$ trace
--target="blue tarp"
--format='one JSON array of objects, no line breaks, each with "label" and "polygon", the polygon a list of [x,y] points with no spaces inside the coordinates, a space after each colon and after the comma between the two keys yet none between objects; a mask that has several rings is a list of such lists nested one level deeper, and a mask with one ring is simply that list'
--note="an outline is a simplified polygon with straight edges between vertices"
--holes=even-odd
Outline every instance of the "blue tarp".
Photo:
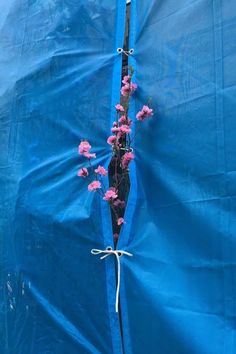
[{"label": "blue tarp", "polygon": [[114,104],[119,101],[121,57],[115,49],[123,45],[125,10],[125,0],[55,0],[45,1],[9,0],[0,4],[0,87],[1,151],[0,170],[1,192],[0,287],[0,354],[72,354],[85,353],[120,354],[235,354],[236,342],[236,215],[236,172],[235,116],[236,112],[236,5],[234,0],[160,0],[132,0],[130,36],[130,48],[134,48],[134,54],[129,60],[134,67],[139,90],[130,111],[131,119],[151,95],[155,115],[140,130],[135,143],[135,160],[130,169],[131,188],[125,217],[127,221],[120,236],[118,248],[132,252],[134,257],[121,257],[121,332],[115,308],[115,260],[110,257],[102,261],[90,254],[91,248],[104,248],[113,243],[110,210],[97,194],[88,194],[84,182],[75,175],[85,160],[77,155],[77,146],[81,139],[89,139],[100,163],[108,167],[111,153],[106,141],[114,115]]}]

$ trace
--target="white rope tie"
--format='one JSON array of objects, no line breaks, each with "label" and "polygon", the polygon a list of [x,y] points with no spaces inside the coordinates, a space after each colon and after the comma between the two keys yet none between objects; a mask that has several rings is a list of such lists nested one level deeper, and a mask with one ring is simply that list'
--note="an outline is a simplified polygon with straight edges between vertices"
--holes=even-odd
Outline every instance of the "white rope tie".
[{"label": "white rope tie", "polygon": [[119,293],[120,291],[120,257],[124,255],[131,256],[133,256],[134,255],[130,253],[122,250],[113,250],[112,247],[108,247],[104,250],[96,249],[92,249],[91,252],[91,254],[96,255],[101,254],[105,254],[99,258],[102,259],[103,259],[113,254],[116,256],[117,264],[117,281],[116,294],[116,298],[115,309],[118,314]]},{"label": "white rope tie", "polygon": [[134,49],[132,48],[127,51],[122,48],[118,47],[120,48],[117,48],[117,52],[120,54],[123,53],[127,56],[132,55],[134,53]]}]

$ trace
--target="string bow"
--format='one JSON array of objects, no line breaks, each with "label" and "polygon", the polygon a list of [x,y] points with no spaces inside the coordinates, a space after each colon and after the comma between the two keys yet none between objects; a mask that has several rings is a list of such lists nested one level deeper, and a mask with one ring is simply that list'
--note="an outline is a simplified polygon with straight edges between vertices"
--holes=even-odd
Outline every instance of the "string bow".
[{"label": "string bow", "polygon": [[120,289],[120,257],[124,255],[129,256],[133,256],[133,254],[123,250],[112,250],[114,249],[110,246],[109,246],[104,250],[96,249],[92,249],[91,252],[91,254],[96,255],[103,254],[100,258],[100,259],[104,259],[109,256],[114,255],[115,255],[117,262],[117,281],[116,294],[116,298],[115,309],[118,314],[119,295]]}]

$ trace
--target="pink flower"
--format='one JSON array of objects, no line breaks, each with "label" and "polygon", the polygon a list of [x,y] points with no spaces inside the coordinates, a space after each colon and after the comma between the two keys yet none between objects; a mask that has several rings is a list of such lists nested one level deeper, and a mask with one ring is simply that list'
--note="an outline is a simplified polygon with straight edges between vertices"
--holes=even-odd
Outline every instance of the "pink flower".
[{"label": "pink flower", "polygon": [[84,156],[90,159],[92,158],[96,158],[96,154],[94,153],[84,152],[86,153],[83,153]]},{"label": "pink flower", "polygon": [[120,117],[119,122],[123,124],[129,125],[129,127],[132,123],[132,120],[127,117],[123,115],[123,116]]},{"label": "pink flower", "polygon": [[115,121],[114,123],[113,121],[113,127],[117,127],[118,125],[119,124]]},{"label": "pink flower", "polygon": [[146,105],[144,105],[142,109],[142,111],[147,115],[145,116],[149,116],[153,115],[153,109],[151,109]]},{"label": "pink flower", "polygon": [[107,170],[103,167],[99,165],[97,168],[96,170],[95,168],[95,173],[99,174],[103,176],[106,176],[107,174]]},{"label": "pink flower", "polygon": [[127,75],[123,77],[122,83],[125,84],[129,82],[131,77],[129,76],[131,75]]},{"label": "pink flower", "polygon": [[122,162],[122,166],[123,168],[127,168],[129,164],[132,160],[133,158],[134,160],[134,154],[131,152],[127,152],[123,155]]},{"label": "pink flower", "polygon": [[116,141],[116,136],[112,135],[108,137],[107,142],[108,144],[113,145]]},{"label": "pink flower", "polygon": [[89,173],[88,172],[87,168],[82,168],[78,171],[77,176],[82,177],[87,177]]},{"label": "pink flower", "polygon": [[78,153],[90,159],[92,158],[96,158],[96,154],[95,153],[91,153],[89,152],[91,148],[91,146],[88,141],[84,140],[83,142],[82,140],[78,148]]},{"label": "pink flower", "polygon": [[148,106],[144,105],[141,111],[140,111],[136,114],[136,118],[139,120],[144,120],[145,118],[150,116],[153,115],[153,109],[150,109]]},{"label": "pink flower", "polygon": [[136,115],[136,118],[139,120],[144,120],[145,118],[145,113],[143,111],[139,111]]},{"label": "pink flower", "polygon": [[125,123],[126,121],[126,116],[124,115],[120,117],[119,120],[120,123]]},{"label": "pink flower", "polygon": [[121,104],[117,104],[115,107],[117,111],[122,112],[124,112],[125,111],[123,106]]},{"label": "pink flower", "polygon": [[124,219],[121,217],[119,219],[118,217],[117,224],[119,226],[125,223]]},{"label": "pink flower", "polygon": [[118,197],[116,189],[115,191],[114,188],[109,188],[111,189],[108,189],[104,195],[103,200],[110,201],[117,198]]},{"label": "pink flower", "polygon": [[138,87],[137,84],[133,83],[130,83],[130,90],[132,94],[137,88]]},{"label": "pink flower", "polygon": [[137,88],[137,84],[130,82],[131,83],[127,82],[123,82],[124,80],[122,81],[124,84],[121,89],[121,93],[123,96],[127,96],[132,94]]},{"label": "pink flower", "polygon": [[123,96],[128,96],[130,92],[130,84],[128,83],[123,86],[122,87],[120,91]]},{"label": "pink flower", "polygon": [[130,127],[129,126],[124,124],[125,125],[121,125],[120,127],[120,131],[125,134],[129,134],[131,131]]},{"label": "pink flower", "polygon": [[91,148],[91,146],[88,141],[84,140],[83,142],[82,140],[78,147],[78,153],[81,154],[88,153]]},{"label": "pink flower", "polygon": [[101,188],[101,183],[98,181],[95,181],[91,182],[88,186],[88,190],[91,191],[95,191],[100,188]]},{"label": "pink flower", "polygon": [[111,130],[114,134],[115,133],[120,131],[120,128],[118,127],[115,127],[111,128]]}]

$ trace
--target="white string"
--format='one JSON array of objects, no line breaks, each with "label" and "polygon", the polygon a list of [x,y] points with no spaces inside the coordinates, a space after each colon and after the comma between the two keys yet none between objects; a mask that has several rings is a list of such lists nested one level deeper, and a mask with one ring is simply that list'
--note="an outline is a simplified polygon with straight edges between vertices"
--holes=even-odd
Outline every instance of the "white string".
[{"label": "white string", "polygon": [[116,49],[118,50],[116,51],[120,54],[123,53],[127,56],[132,55],[134,53],[134,49],[132,48],[127,51],[120,47]]},{"label": "white string", "polygon": [[108,247],[104,250],[96,249],[92,249],[91,252],[91,254],[96,255],[101,254],[105,254],[99,259],[103,259],[113,254],[116,256],[117,264],[117,281],[116,294],[116,298],[115,309],[118,314],[119,295],[120,289],[120,257],[123,255],[132,256],[134,255],[126,251],[120,250],[113,250],[112,247]]}]

